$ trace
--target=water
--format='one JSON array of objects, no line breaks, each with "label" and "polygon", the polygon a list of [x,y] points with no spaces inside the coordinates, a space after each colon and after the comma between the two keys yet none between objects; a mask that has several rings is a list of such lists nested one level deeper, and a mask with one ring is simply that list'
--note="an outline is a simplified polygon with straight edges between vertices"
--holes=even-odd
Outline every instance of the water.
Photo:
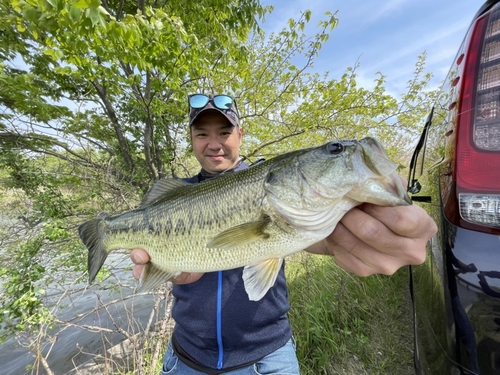
[{"label": "water", "polygon": [[[111,277],[103,284],[105,288],[94,285],[90,287],[83,283],[66,283],[63,291],[60,287],[47,289],[46,303],[66,306],[56,311],[60,323],[44,337],[43,356],[48,354],[47,361],[50,368],[56,375],[68,373],[73,368],[94,358],[112,346],[125,340],[125,336],[118,332],[118,327],[128,332],[141,333],[151,316],[155,302],[155,297],[149,294],[135,295],[133,290],[136,284],[130,270],[131,263],[127,254],[112,253],[106,261],[105,265],[112,265],[113,272]],[[36,370],[31,371],[27,367],[34,364],[35,359],[28,348],[21,346],[35,337],[24,337],[10,338],[5,344],[0,346],[1,373],[5,375],[46,374],[41,366]],[[159,313],[154,315],[153,324],[165,316],[166,300],[162,300],[158,309]],[[7,219],[0,218],[4,225]],[[75,279],[81,279],[79,275],[74,275]],[[103,333],[102,328],[111,331]],[[119,281],[121,287],[116,287]]]}]

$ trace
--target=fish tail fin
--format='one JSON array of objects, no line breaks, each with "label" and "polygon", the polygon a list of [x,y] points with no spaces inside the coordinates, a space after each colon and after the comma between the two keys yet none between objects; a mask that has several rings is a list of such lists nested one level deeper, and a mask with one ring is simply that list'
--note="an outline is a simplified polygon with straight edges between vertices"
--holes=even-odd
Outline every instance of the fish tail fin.
[{"label": "fish tail fin", "polygon": [[78,230],[80,238],[88,250],[88,261],[89,283],[92,283],[105,261],[108,255],[108,252],[105,247],[103,242],[104,236],[103,223],[105,222],[101,219],[92,219],[79,226]]}]

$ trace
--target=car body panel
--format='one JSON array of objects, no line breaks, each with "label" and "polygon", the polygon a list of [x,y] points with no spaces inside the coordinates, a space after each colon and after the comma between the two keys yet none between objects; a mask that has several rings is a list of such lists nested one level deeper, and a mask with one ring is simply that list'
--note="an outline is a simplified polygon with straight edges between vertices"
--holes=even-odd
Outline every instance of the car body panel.
[{"label": "car body panel", "polygon": [[[456,138],[459,133],[457,121],[462,83],[464,79],[464,61],[471,36],[470,28],[459,50],[433,109],[427,121],[412,159],[409,182],[412,199],[428,211],[440,229],[427,246],[428,255],[424,265],[411,267],[411,288],[414,308],[415,326],[415,366],[417,374],[500,374],[500,228],[481,227],[463,220],[459,213],[457,199],[460,189],[456,184],[455,157]],[[474,18],[478,18],[499,1],[488,1],[481,8]]]}]

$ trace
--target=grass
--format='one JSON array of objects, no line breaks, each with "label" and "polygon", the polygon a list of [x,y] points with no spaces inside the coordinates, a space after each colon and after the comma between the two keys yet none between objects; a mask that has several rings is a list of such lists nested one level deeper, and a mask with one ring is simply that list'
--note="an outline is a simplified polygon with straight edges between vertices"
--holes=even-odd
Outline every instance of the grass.
[{"label": "grass", "polygon": [[383,276],[374,276],[362,278],[348,274],[337,266],[331,257],[312,256],[306,253],[300,253],[287,260],[287,277],[289,285],[291,309],[289,315],[297,344],[297,352],[303,375],[366,374],[404,375],[413,374],[412,327],[410,302],[407,289],[408,273],[407,269],[403,269],[391,277]]}]

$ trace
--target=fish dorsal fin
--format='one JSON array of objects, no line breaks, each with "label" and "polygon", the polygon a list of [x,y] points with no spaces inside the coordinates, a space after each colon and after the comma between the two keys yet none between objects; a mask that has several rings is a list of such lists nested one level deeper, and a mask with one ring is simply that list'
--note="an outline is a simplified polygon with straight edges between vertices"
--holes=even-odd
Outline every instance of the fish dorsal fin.
[{"label": "fish dorsal fin", "polygon": [[153,202],[167,193],[176,189],[182,186],[188,185],[188,183],[176,179],[170,178],[162,179],[158,180],[152,185],[150,189],[146,194],[143,200],[138,207],[142,207],[147,205]]},{"label": "fish dorsal fin", "polygon": [[271,258],[256,264],[246,266],[243,270],[243,276],[244,286],[250,300],[257,301],[263,297],[274,284],[283,262],[283,258]]},{"label": "fish dorsal fin", "polygon": [[263,215],[263,217],[259,220],[246,223],[232,227],[220,233],[211,239],[207,244],[207,248],[213,248],[228,249],[249,244],[256,241],[269,238],[269,234],[265,230],[267,226],[271,221],[270,217],[267,215]]},{"label": "fish dorsal fin", "polygon": [[145,265],[142,273],[139,280],[139,284],[138,291],[141,292],[150,291],[154,289],[160,285],[168,281],[170,278],[178,276],[181,272],[173,272],[165,271],[157,267],[152,263],[150,262]]}]

